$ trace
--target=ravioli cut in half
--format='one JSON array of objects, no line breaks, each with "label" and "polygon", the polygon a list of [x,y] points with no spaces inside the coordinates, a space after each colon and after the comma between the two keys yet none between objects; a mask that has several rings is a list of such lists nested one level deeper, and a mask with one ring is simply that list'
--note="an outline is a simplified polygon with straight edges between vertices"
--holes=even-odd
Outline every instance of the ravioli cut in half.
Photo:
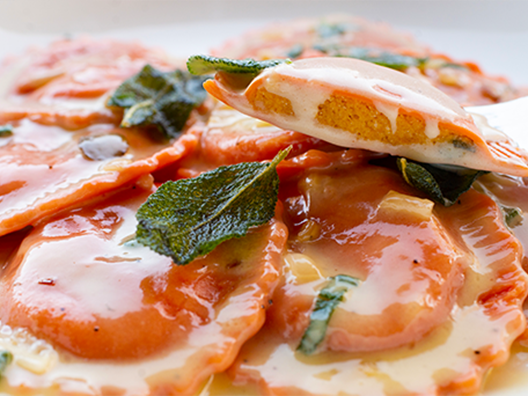
[{"label": "ravioli cut in half", "polygon": [[[64,394],[79,385],[91,390],[91,394],[102,394],[113,388],[114,394],[153,395],[189,395],[195,393],[204,380],[214,373],[224,371],[233,361],[243,343],[257,332],[263,324],[271,294],[278,281],[281,255],[287,239],[287,230],[278,215],[266,225],[252,230],[245,237],[225,242],[208,255],[183,266],[177,266],[170,259],[134,242],[137,209],[155,189],[145,183],[133,186],[99,203],[66,212],[35,228],[23,242],[17,254],[9,261],[1,283],[0,321],[14,329],[23,329],[52,345],[59,357],[37,375],[17,363],[17,353],[5,374],[9,389],[36,389],[44,392],[49,387],[59,387]],[[11,349],[8,339],[0,338],[0,346]]]},{"label": "ravioli cut in half", "polygon": [[[501,211],[491,198],[472,189],[462,196],[459,204],[446,208],[409,195],[408,189],[393,171],[370,165],[359,155],[354,163],[348,150],[348,168],[332,154],[309,152],[304,156],[305,163],[311,163],[308,157],[313,155],[327,159],[327,167],[303,168],[299,165],[298,179],[291,178],[281,195],[293,228],[290,234],[282,279],[274,295],[265,328],[244,346],[229,372],[236,385],[257,384],[265,395],[309,395],[352,394],[362,396],[410,395],[451,395],[472,394],[478,391],[488,370],[504,363],[508,358],[511,344],[527,327],[522,305],[528,291],[528,279],[521,266],[522,248],[504,225]],[[307,325],[317,292],[326,285],[328,277],[343,274],[359,278],[359,285],[350,288],[330,319],[324,340],[314,354],[308,355],[296,350]]]},{"label": "ravioli cut in half", "polygon": [[241,90],[231,82],[236,76],[218,72],[213,80],[205,81],[204,86],[210,94],[245,114],[261,119],[282,128],[304,133],[343,147],[359,148],[401,156],[423,162],[456,165],[474,169],[492,171],[521,176],[528,176],[527,154],[505,135],[483,135],[475,125],[472,118],[453,100],[427,83],[393,70],[355,59],[322,57],[299,60],[266,69]]}]

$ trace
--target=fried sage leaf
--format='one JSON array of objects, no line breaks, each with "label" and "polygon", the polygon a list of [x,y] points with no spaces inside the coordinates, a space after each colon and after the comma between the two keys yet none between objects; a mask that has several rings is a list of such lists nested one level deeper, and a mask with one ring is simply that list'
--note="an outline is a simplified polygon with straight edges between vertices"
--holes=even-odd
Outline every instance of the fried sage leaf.
[{"label": "fried sage leaf", "polygon": [[223,58],[219,58],[206,55],[194,55],[189,58],[187,62],[187,66],[190,73],[197,75],[211,74],[220,71],[235,74],[242,74],[257,75],[263,70],[267,68],[276,66],[282,63],[292,62],[288,60],[271,60],[257,61],[252,59],[236,60]]},{"label": "fried sage leaf", "polygon": [[6,368],[11,362],[13,358],[12,353],[6,350],[2,350],[1,352],[0,350],[0,376],[2,375]]},{"label": "fried sage leaf", "polygon": [[171,72],[162,72],[147,64],[138,74],[128,79],[120,86],[116,90],[107,103],[108,106],[115,106],[125,108],[125,113],[120,127],[146,126],[155,125],[165,138],[173,138],[181,132],[192,110],[203,102],[207,95],[202,86],[205,78],[193,76],[186,72],[179,70]]},{"label": "fried sage leaf", "polygon": [[327,286],[320,291],[317,297],[314,308],[310,316],[310,322],[305,332],[297,349],[305,354],[311,354],[316,350],[317,346],[321,343],[325,336],[329,321],[337,306],[343,299],[344,294],[352,287],[359,285],[359,280],[350,276],[341,274],[334,277],[329,278],[329,282]]},{"label": "fried sage leaf", "polygon": [[218,168],[194,178],[165,183],[141,206],[136,216],[138,221],[136,236],[137,241],[159,253],[171,257],[176,264],[182,265],[190,262],[197,257],[208,253],[225,240],[244,236],[250,227],[265,224],[273,217],[277,200],[279,180],[276,170],[277,164],[286,157],[290,149],[281,151],[270,163],[243,163]]},{"label": "fried sage leaf", "polygon": [[445,206],[450,206],[456,202],[462,193],[467,191],[478,177],[489,172],[476,170],[455,166],[442,166],[416,162],[405,159],[406,158],[397,158],[397,165],[404,178],[407,183],[428,195],[432,200]]}]

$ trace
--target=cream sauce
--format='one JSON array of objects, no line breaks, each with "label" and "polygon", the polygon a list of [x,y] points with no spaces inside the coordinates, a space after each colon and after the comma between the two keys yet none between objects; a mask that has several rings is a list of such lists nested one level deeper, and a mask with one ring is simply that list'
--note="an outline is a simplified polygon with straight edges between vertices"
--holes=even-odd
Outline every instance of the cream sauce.
[{"label": "cream sauce", "polygon": [[[0,346],[14,352],[14,361],[7,369],[0,390],[12,394],[43,394],[48,393],[94,395],[112,388],[121,395],[165,394],[174,391],[192,395],[212,373],[225,370],[230,364],[244,341],[258,331],[264,320],[265,309],[278,276],[279,257],[286,239],[286,229],[278,219],[251,233],[247,237],[226,243],[207,256],[186,266],[175,266],[170,259],[136,243],[128,242],[136,227],[135,215],[137,208],[153,190],[140,187],[126,190],[101,203],[68,212],[35,229],[24,241],[17,255],[10,260],[2,277],[1,314],[5,324],[0,335]],[[21,324],[50,343],[39,340],[17,328]],[[136,357],[124,356],[134,350],[138,350]],[[222,267],[233,264],[229,272]]]},{"label": "cream sauce", "polygon": [[235,381],[244,382],[246,373],[257,372],[259,376],[266,384],[267,392],[275,392],[281,394],[302,393],[307,395],[356,394],[374,396],[399,395],[416,393],[426,395],[435,394],[434,389],[440,385],[447,386],[453,378],[464,377],[473,371],[477,356],[474,352],[484,350],[491,345],[501,345],[504,334],[497,330],[516,320],[516,314],[506,314],[497,322],[485,316],[477,305],[453,311],[453,324],[440,327],[429,337],[409,347],[363,358],[341,353],[325,354],[311,357],[303,356],[291,346],[273,338],[272,334],[267,334],[265,339],[259,338],[250,344],[253,349],[249,354],[243,352],[242,356],[247,362],[238,359],[234,369],[238,373]]},{"label": "cream sauce", "polygon": [[[120,129],[108,124],[99,124],[73,132],[56,126],[46,126],[24,119],[15,123],[13,134],[0,149],[0,160],[3,170],[3,176],[0,182],[0,235],[19,229],[43,217],[77,201],[111,189],[132,179],[154,170],[162,164],[173,161],[181,156],[194,145],[195,138],[190,136],[172,146],[153,140],[147,133],[131,129]],[[113,155],[97,161],[85,158],[78,143],[85,139],[93,139],[99,136],[109,136],[113,133],[119,139],[126,140],[128,146],[127,153],[120,157],[121,165],[116,167]],[[80,192],[89,188],[90,191]]]},{"label": "cream sauce", "polygon": [[[370,63],[350,58],[311,58],[313,59],[302,60],[289,64],[282,64],[263,73],[259,78],[266,80],[265,87],[293,79],[301,80],[307,84],[318,87],[322,85],[329,91],[339,90],[343,89],[356,94],[367,97],[375,102],[379,101],[397,109],[401,107],[413,110],[431,117],[451,122],[456,119],[467,119],[467,116],[458,103],[434,88],[400,72],[374,65]],[[292,102],[306,100],[306,95],[296,97],[293,93],[287,96]],[[279,84],[277,92],[287,93],[289,87],[281,90]],[[390,119],[394,118],[394,113],[386,115]],[[314,113],[310,119],[316,118]]]}]

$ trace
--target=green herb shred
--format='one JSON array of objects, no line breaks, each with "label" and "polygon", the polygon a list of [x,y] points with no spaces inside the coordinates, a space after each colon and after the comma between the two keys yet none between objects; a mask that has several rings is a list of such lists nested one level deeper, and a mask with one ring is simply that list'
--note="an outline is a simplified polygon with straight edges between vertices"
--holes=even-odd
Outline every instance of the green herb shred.
[{"label": "green herb shred", "polygon": [[327,286],[322,289],[317,296],[314,308],[310,316],[310,322],[305,332],[297,349],[305,354],[312,354],[325,337],[328,324],[334,311],[337,306],[343,299],[344,295],[351,287],[359,285],[359,280],[350,276],[341,274],[334,277],[329,278],[329,282]]},{"label": "green herb shred", "polygon": [[13,358],[12,353],[6,350],[2,350],[1,352],[0,350],[0,376],[3,374],[8,365],[12,362]]}]

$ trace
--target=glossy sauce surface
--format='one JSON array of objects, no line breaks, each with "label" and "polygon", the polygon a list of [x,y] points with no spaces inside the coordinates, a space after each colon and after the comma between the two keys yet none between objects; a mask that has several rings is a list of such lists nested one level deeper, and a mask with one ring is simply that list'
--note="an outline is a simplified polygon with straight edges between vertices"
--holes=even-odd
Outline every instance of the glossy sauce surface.
[{"label": "glossy sauce surface", "polygon": [[[124,184],[172,162],[170,178],[189,177],[220,165],[271,159],[277,151],[293,143],[292,159],[278,166],[282,182],[281,198],[286,208],[286,227],[279,218],[241,240],[226,243],[210,255],[185,267],[174,267],[169,260],[131,242],[135,210],[150,192],[147,177],[134,189],[130,186],[103,203],[77,208],[39,224],[16,251],[27,230],[0,238],[0,260],[4,263],[0,300],[0,347],[12,350],[16,358],[0,384],[0,392],[16,395],[140,395],[197,394],[204,396],[321,394],[404,395],[476,393],[487,370],[505,361],[511,342],[526,325],[520,306],[526,294],[527,279],[520,267],[521,248],[502,223],[502,214],[494,202],[473,190],[463,196],[459,207],[440,209],[413,191],[393,171],[366,164],[377,155],[361,151],[336,152],[336,146],[244,116],[225,106],[218,106],[204,132],[200,125],[169,151],[138,131],[124,131],[114,127],[119,115],[104,108],[105,93],[139,69],[146,58],[164,68],[164,56],[137,46],[86,41],[57,43],[52,54],[34,54],[5,70],[0,90],[9,87],[0,120],[15,122],[15,135],[0,140],[0,150],[5,146],[5,174],[12,179],[0,187],[0,201],[27,212],[11,220],[18,228],[50,213]],[[347,273],[361,278],[361,286],[347,294],[331,320],[327,339],[312,357],[295,352],[316,294],[335,273]],[[457,78],[445,85],[446,70],[409,68],[408,74],[414,73],[464,101],[491,101],[508,94],[507,84],[480,75],[478,69],[460,71],[461,77],[475,78],[462,89]],[[331,37],[329,41],[409,51],[416,56],[428,51],[406,36],[394,34],[387,28],[357,21],[351,31]],[[292,35],[285,41],[283,30],[260,37],[266,44],[247,41],[226,49],[268,57],[303,40],[305,57],[322,55],[311,47],[313,20],[302,25],[290,24]],[[81,139],[109,134],[122,135],[129,145],[126,155],[94,163],[72,149]],[[527,210],[524,182],[512,178],[512,184],[482,180],[501,203]],[[526,248],[528,241],[525,223],[511,229]],[[495,98],[485,93],[487,82],[505,88]],[[228,373],[210,375],[227,369],[245,340],[249,340]],[[519,348],[510,366],[523,365],[524,349]],[[395,124],[396,114],[378,102],[379,109]],[[433,122],[425,131],[434,136],[437,126]],[[33,215],[31,200],[39,194]]]},{"label": "glossy sauce surface", "polygon": [[64,383],[63,393],[70,386],[91,389],[96,393],[105,387],[115,387],[122,394],[191,394],[213,373],[225,370],[232,362],[243,342],[257,332],[263,322],[270,295],[278,280],[280,256],[288,233],[279,218],[241,239],[224,243],[207,256],[196,260],[187,266],[175,266],[170,259],[130,241],[136,226],[135,211],[153,190],[134,185],[98,204],[70,211],[33,230],[7,265],[2,276],[0,320],[12,328],[23,328],[52,345],[59,354],[43,371],[38,379],[15,360],[8,370],[9,388],[15,393],[21,386],[43,391],[54,384]]},{"label": "glossy sauce surface", "polygon": [[328,143],[301,133],[284,130],[260,120],[245,115],[222,103],[218,103],[212,112],[205,129],[200,140],[200,152],[201,160],[209,162],[213,165],[225,165],[243,162],[260,161],[273,158],[279,151],[291,146],[292,150],[290,156],[303,153],[309,149],[333,146]]},{"label": "glossy sauce surface", "polygon": [[[340,173],[338,162],[328,162],[331,166],[304,171],[300,180],[302,196],[283,191],[286,207],[294,227],[289,240],[289,250],[295,257],[286,258],[286,269],[270,310],[266,327],[244,347],[230,371],[236,384],[255,383],[264,394],[284,395],[293,394],[315,395],[349,393],[362,395],[461,394],[477,392],[487,369],[505,363],[510,345],[526,326],[521,304],[527,292],[526,276],[521,267],[522,249],[503,224],[500,210],[491,199],[474,191],[467,192],[453,208],[435,208],[429,220],[437,223],[438,227],[429,237],[424,225],[424,212],[408,201],[389,208],[383,205],[386,190],[393,189],[405,194],[407,188],[387,171],[368,166],[363,169],[360,161],[348,163],[349,173]],[[330,321],[326,339],[315,355],[307,356],[296,350],[317,291],[323,284],[326,276],[344,272],[358,276],[362,281],[356,290],[351,290]],[[401,325],[414,316],[398,310],[407,303],[410,307],[423,301],[423,306],[414,308],[414,314],[423,315],[435,305],[435,282],[447,289],[446,295],[455,296],[456,301],[442,296],[437,300],[447,311],[434,313],[437,324],[421,333],[411,326],[412,319],[402,331]],[[401,250],[390,251],[391,244],[383,244],[394,223],[403,222],[408,229],[393,236]],[[388,342],[397,333],[408,335],[402,342],[377,352],[378,343]],[[387,176],[361,177],[361,182],[345,183],[346,179],[364,172],[388,172]],[[306,180],[325,176],[325,172],[333,176],[327,184],[306,186]],[[440,234],[445,240],[445,263],[429,259],[442,252]],[[343,341],[361,334],[364,330],[366,338],[356,337],[354,345]],[[443,265],[455,274],[443,279]],[[306,229],[307,219],[319,224]],[[352,219],[358,215],[359,220],[364,233]],[[335,210],[341,205],[349,205],[348,210]],[[375,250],[369,240],[381,243]],[[376,267],[383,270],[378,281]],[[372,180],[386,180],[375,186]],[[363,353],[357,353],[358,344],[363,347]],[[427,245],[436,247],[427,253]],[[390,262],[399,263],[391,270]],[[459,267],[450,268],[457,260]],[[353,302],[357,294],[361,301]],[[370,223],[376,226],[369,231]],[[393,318],[391,312],[399,312]]]},{"label": "glossy sauce surface", "polygon": [[[192,134],[174,142],[164,141],[150,131],[143,129],[122,129],[117,127],[122,117],[122,109],[111,110],[104,105],[111,90],[136,73],[147,63],[164,70],[173,69],[174,65],[162,52],[145,48],[136,43],[124,43],[112,41],[98,41],[85,38],[55,42],[44,49],[33,49],[20,58],[7,61],[0,76],[0,123],[11,123],[14,128],[12,136],[0,138],[0,162],[4,171],[0,186],[0,235],[18,230],[62,209],[99,195],[174,162],[191,152],[196,143],[196,137]],[[94,141],[112,138],[120,139],[118,148],[115,143],[103,143],[108,152],[96,147]],[[188,126],[200,119],[199,111],[193,111]],[[201,110],[206,112],[206,105]]]},{"label": "glossy sauce surface", "polygon": [[[24,119],[16,122],[13,135],[5,140],[4,145],[0,146],[0,162],[4,171],[0,186],[0,235],[15,231],[61,209],[118,187],[123,184],[175,161],[190,152],[196,144],[196,139],[192,134],[172,143],[155,141],[146,131],[118,128],[110,124],[99,124],[73,132],[57,126],[46,126]],[[84,138],[102,136],[116,133],[129,145],[126,154],[99,160],[91,160],[84,156],[78,144]]]},{"label": "glossy sauce surface", "polygon": [[76,129],[83,128],[95,123],[120,122],[120,112],[115,113],[105,107],[108,92],[116,88],[126,79],[139,72],[146,63],[163,70],[173,69],[176,65],[163,52],[146,48],[138,43],[127,43],[109,40],[101,41],[85,37],[80,39],[56,41],[46,48],[33,48],[20,57],[4,62],[0,79],[0,122],[4,123],[27,117],[37,122],[62,126],[67,129]]}]

